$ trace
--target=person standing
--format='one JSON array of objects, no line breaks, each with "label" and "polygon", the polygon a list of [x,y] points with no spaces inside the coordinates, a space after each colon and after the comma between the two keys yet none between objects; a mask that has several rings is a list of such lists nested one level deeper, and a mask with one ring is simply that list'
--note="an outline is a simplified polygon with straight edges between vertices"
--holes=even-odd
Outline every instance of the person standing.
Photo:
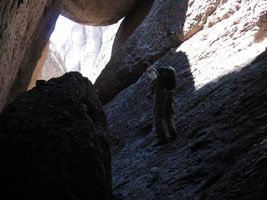
[{"label": "person standing", "polygon": [[149,92],[147,96],[151,99],[154,94],[154,124],[158,142],[154,145],[157,146],[162,145],[167,143],[167,138],[164,129],[164,122],[166,122],[169,134],[172,140],[175,140],[177,136],[176,126],[175,125],[173,116],[174,114],[174,110],[173,99],[178,80],[176,72],[174,68],[170,66],[168,67],[160,67],[154,64],[152,66],[149,62],[145,62],[147,67],[146,72],[147,76],[150,81]]}]

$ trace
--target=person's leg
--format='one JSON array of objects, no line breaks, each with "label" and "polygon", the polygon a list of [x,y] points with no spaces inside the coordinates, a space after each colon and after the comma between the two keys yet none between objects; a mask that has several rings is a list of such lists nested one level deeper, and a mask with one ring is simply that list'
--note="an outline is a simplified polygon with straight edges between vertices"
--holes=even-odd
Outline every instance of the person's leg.
[{"label": "person's leg", "polygon": [[164,88],[160,86],[159,85],[156,89],[154,103],[154,116],[155,130],[157,135],[158,141],[158,145],[167,143],[167,139],[164,130],[164,113],[166,102],[166,92]]},{"label": "person's leg", "polygon": [[164,118],[166,122],[168,130],[170,135],[173,140],[176,139],[177,135],[177,132],[175,123],[173,117],[174,112],[173,99],[174,92],[168,92],[164,113]]}]

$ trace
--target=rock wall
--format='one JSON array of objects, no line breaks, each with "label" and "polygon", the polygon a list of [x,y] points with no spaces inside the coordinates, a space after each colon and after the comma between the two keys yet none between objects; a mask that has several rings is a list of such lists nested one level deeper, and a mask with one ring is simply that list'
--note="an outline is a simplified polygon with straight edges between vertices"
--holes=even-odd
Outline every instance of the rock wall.
[{"label": "rock wall", "polygon": [[64,62],[55,45],[50,41],[45,48],[41,57],[39,61],[38,62],[37,66],[34,71],[31,81],[28,87],[28,91],[29,90],[36,86],[36,81],[39,80],[47,80],[61,76],[67,72],[67,70]]},{"label": "rock wall", "polygon": [[62,16],[60,16],[57,21],[56,27],[50,38],[55,45],[59,52],[59,53],[62,58],[67,71],[76,71],[80,72],[91,81],[94,83],[96,79],[109,60],[111,54],[113,41],[120,22],[109,26],[88,26],[79,24],[72,21]]},{"label": "rock wall", "polygon": [[264,200],[267,194],[266,189],[267,183],[266,178],[267,172],[266,167],[267,161],[266,156],[267,144],[266,129],[267,111],[266,107],[267,93],[266,69],[267,61],[267,51],[253,62],[240,70],[231,73],[211,82],[200,89],[195,89],[192,77],[188,70],[188,60],[185,54],[173,52],[167,54],[159,60],[162,64],[174,66],[180,79],[178,88],[175,97],[175,123],[179,133],[178,138],[174,141],[169,140],[167,145],[155,147],[156,139],[156,134],[153,128],[153,101],[145,97],[148,91],[148,81],[145,74],[134,84],[120,92],[113,100],[105,105],[111,141],[113,194],[119,199],[140,199],[144,200],[157,199],[178,200],[197,199],[211,199],[228,200],[243,199]]},{"label": "rock wall", "polygon": [[27,89],[27,90],[31,89],[36,86],[36,82],[39,78],[43,67],[47,59],[47,57],[49,53],[49,49],[50,41],[48,41],[43,51],[41,56],[38,61],[31,78],[31,80]]},{"label": "rock wall", "polygon": [[1,49],[0,60],[1,64],[0,77],[0,109],[1,111],[5,103],[13,100],[22,91],[26,90],[37,62],[41,55],[44,48],[53,29],[53,27],[58,15],[58,11],[54,5],[52,0],[42,0],[37,2],[25,0],[25,1],[14,0],[12,1],[6,1],[1,4],[0,8],[1,16],[5,16],[1,20]]},{"label": "rock wall", "polygon": [[50,35],[60,12],[77,22],[92,25],[108,25],[114,23],[132,11],[138,2],[138,0],[119,0],[114,3],[114,1],[104,0],[99,1],[93,0],[81,0],[77,1],[69,0],[60,1],[56,0],[41,0],[37,2],[28,0],[11,0],[9,1],[3,1],[0,6],[0,15],[2,16],[0,21],[0,60],[1,64],[0,79],[0,112],[6,103],[12,102],[20,93],[26,90],[30,82],[32,75],[37,63],[41,56]]},{"label": "rock wall", "polygon": [[108,140],[106,119],[101,104],[97,98],[92,85],[87,78],[82,77],[77,71],[72,73],[68,73],[59,78],[50,79],[48,82],[42,81],[37,82],[37,87],[23,94],[11,104],[4,109],[0,116],[0,158],[1,162],[0,171],[0,198],[8,200],[15,199],[26,199],[30,200],[37,199],[45,200],[50,199],[54,200],[63,199],[88,199],[111,200],[111,167],[110,152]]},{"label": "rock wall", "polygon": [[40,79],[45,80],[49,80],[49,79],[61,76],[67,72],[67,70],[64,62],[60,54],[55,45],[51,42],[50,41],[49,48],[49,52],[46,61],[43,66],[39,77],[37,78]]},{"label": "rock wall", "polygon": [[141,25],[139,25],[124,44],[111,59],[94,84],[101,102],[105,104],[111,100],[120,91],[137,81],[137,80],[144,71],[142,61],[146,59],[153,61],[164,54],[172,47],[174,47],[181,43],[181,39],[178,38],[183,32],[183,26],[185,22],[185,17],[188,5],[188,1],[182,0],[178,1],[174,0],[169,0],[162,4],[160,0],[155,0],[151,8],[151,10]]},{"label": "rock wall", "polygon": [[[151,11],[141,25],[139,25],[124,44],[116,53],[101,74],[95,84],[99,96],[105,107],[111,140],[113,183],[113,191],[118,199],[206,199],[254,199],[261,200],[266,198],[266,150],[267,146],[266,127],[266,112],[267,89],[266,74],[267,58],[266,15],[267,5],[265,1],[223,1],[217,0],[205,2],[199,0],[181,1],[174,1],[170,0],[163,2],[155,0]],[[153,126],[153,101],[146,99],[145,95],[148,91],[148,81],[145,76],[142,64],[142,60],[149,60],[163,66],[172,65],[177,71],[179,82],[175,97],[175,122],[180,136],[174,141],[169,141],[167,145],[156,147],[152,146],[156,143],[156,136]]]},{"label": "rock wall", "polygon": [[150,12],[141,25],[137,27],[123,46],[118,50],[96,81],[95,85],[100,99],[104,104],[110,101],[116,94],[136,81],[144,71],[142,64],[143,60],[155,61],[174,47],[178,46],[185,41],[183,45],[187,48],[187,54],[195,54],[189,57],[193,66],[192,72],[207,69],[205,80],[210,81],[218,76],[217,71],[206,67],[216,68],[221,75],[241,64],[240,61],[246,63],[262,52],[266,46],[266,37],[264,21],[266,17],[265,11],[266,5],[262,0],[258,2],[222,1],[218,0],[210,1],[205,3],[196,0],[186,1],[179,1],[169,0],[165,3],[161,5],[161,1],[154,1]]},{"label": "rock wall", "polygon": [[92,82],[95,82],[98,77],[103,69],[105,68],[108,62],[109,62],[112,55],[113,48],[114,46],[114,42],[118,28],[119,28],[122,21],[121,19],[120,21],[115,24],[112,25],[105,29],[102,35],[102,43],[100,51],[98,53],[97,59],[95,60],[94,65],[92,69],[93,72],[92,77]]},{"label": "rock wall", "polygon": [[140,1],[137,5],[135,9],[129,14],[125,17],[118,30],[112,47],[112,54],[114,55],[119,48],[126,42],[129,37],[134,31],[142,22],[150,11],[152,5],[154,1],[155,0],[147,0],[145,1]]},{"label": "rock wall", "polygon": [[106,27],[97,27],[80,25],[75,23],[72,27],[70,32],[63,45],[59,47],[59,51],[62,57],[68,72],[69,71],[77,71],[81,72],[84,76],[88,77],[91,81],[95,81],[97,76],[94,74],[98,74],[105,66],[99,67],[101,66],[94,66],[102,46],[102,36]]}]

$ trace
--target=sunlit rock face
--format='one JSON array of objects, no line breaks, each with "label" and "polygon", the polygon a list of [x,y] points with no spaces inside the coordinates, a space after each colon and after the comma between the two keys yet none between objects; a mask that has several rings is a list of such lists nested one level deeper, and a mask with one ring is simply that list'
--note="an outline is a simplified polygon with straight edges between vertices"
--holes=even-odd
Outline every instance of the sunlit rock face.
[{"label": "sunlit rock face", "polygon": [[62,16],[60,16],[57,22],[56,28],[51,37],[51,41],[55,43],[55,47],[58,49],[59,53],[62,58],[67,71],[76,71],[80,72],[91,81],[94,82],[97,77],[105,66],[109,59],[111,55],[112,46],[115,35],[119,25],[119,22],[113,25],[107,26],[89,26],[81,25],[70,20]]},{"label": "sunlit rock face", "polygon": [[[97,74],[97,68],[98,67],[94,68],[96,60],[100,51],[102,44],[102,36],[105,29],[104,27],[99,27],[85,26],[77,24],[74,24],[69,35],[64,43],[59,49],[60,53],[67,68],[67,71],[77,71],[81,72],[84,76],[88,77],[92,82],[97,78],[92,76],[94,73]],[[100,66],[99,69],[100,71]]]},{"label": "sunlit rock face", "polygon": [[27,90],[34,88],[36,84],[36,80],[39,79],[40,75],[41,72],[44,65],[44,63],[45,63],[49,53],[49,47],[50,41],[48,41],[43,51],[41,56],[38,61],[31,78],[31,80],[27,89],[29,89]]},{"label": "sunlit rock face", "polygon": [[77,1],[69,0],[57,0],[57,2],[60,6],[62,14],[68,17],[74,21],[78,23],[97,26],[105,25],[109,25],[115,23],[120,19],[130,13],[135,7],[139,0],[75,0]]},{"label": "sunlit rock face", "polygon": [[91,83],[78,72],[73,72],[66,74],[59,78],[52,79],[47,82],[43,81],[36,82],[38,86],[29,91],[24,93],[11,104],[3,110],[0,116],[0,157],[1,161],[0,170],[0,199],[10,200],[12,199],[45,200],[49,199],[56,200],[90,199],[111,200],[111,167],[110,152],[108,140],[106,119],[101,105]]},{"label": "sunlit rock face", "polygon": [[36,86],[36,81],[39,80],[49,80],[49,79],[61,76],[65,73],[67,72],[67,70],[65,66],[65,64],[55,45],[50,41],[47,46],[43,52],[42,56],[39,60],[36,67],[29,85],[28,90],[31,89]]},{"label": "sunlit rock face", "polygon": [[[94,83],[95,81],[101,72],[106,66],[107,63],[109,62],[113,52],[113,49],[117,31],[120,26],[121,22],[120,20],[119,22],[115,24],[110,26],[103,32],[102,39],[102,45],[100,51],[93,67],[92,68],[93,74],[92,79]],[[91,71],[89,68],[88,69]]]},{"label": "sunlit rock face", "polygon": [[[216,81],[220,77],[230,73],[241,69],[250,62],[258,55],[264,51],[267,46],[267,35],[266,26],[267,12],[266,14],[267,5],[265,1],[250,2],[240,1],[225,1],[227,2],[215,1],[207,6],[199,1],[193,1],[187,12],[187,19],[185,23],[184,32],[186,38],[191,37],[179,47],[176,50],[177,52],[182,51],[186,54],[191,65],[190,70],[194,78],[196,90],[200,88],[212,81]],[[190,37],[197,28],[201,28],[197,33]],[[209,14],[207,16],[199,14],[200,12]]]},{"label": "sunlit rock face", "polygon": [[61,76],[67,72],[67,70],[64,62],[61,56],[54,43],[52,42],[50,42],[49,49],[49,53],[41,71],[40,75],[38,79],[46,80],[50,80],[49,79]]},{"label": "sunlit rock face", "polygon": [[111,100],[120,91],[136,81],[144,71],[143,67],[141,64],[143,60],[149,60],[153,62],[166,53],[172,48],[176,48],[177,52],[181,51],[188,55],[190,63],[190,70],[193,74],[196,87],[199,88],[221,76],[232,71],[238,70],[250,61],[264,50],[266,46],[266,4],[263,0],[255,2],[235,1],[212,1],[204,2],[196,0],[186,1],[179,1],[169,0],[162,5],[160,1],[156,0],[145,20],[138,26],[125,43],[112,57],[110,61],[97,80],[95,84],[99,97],[104,104]]}]

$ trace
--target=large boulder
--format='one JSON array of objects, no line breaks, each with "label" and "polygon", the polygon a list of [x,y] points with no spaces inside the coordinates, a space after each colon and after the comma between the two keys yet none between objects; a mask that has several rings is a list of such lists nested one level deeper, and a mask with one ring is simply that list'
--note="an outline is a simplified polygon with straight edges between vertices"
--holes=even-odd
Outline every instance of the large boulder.
[{"label": "large boulder", "polygon": [[154,0],[147,0],[145,1],[141,1],[137,6],[134,11],[129,14],[123,19],[121,24],[116,34],[116,35],[112,48],[112,54],[115,54],[118,49],[126,42],[129,37],[134,31],[142,22],[150,11],[151,7],[153,4]]},{"label": "large boulder", "polygon": [[61,13],[67,17],[78,23],[97,26],[113,24],[123,17],[130,13],[135,7],[139,0],[82,0],[75,0],[77,1],[69,0],[56,0],[60,6]]},{"label": "large boulder", "polygon": [[0,116],[0,158],[1,162],[0,169],[0,199],[24,199],[33,200],[62,199],[66,200],[75,199],[92,199],[107,200],[111,199],[111,165],[109,144],[107,138],[107,128],[106,119],[101,105],[93,89],[92,85],[87,78],[82,77],[78,72],[73,72],[66,74],[59,78],[50,79],[48,82],[42,81],[37,82],[37,87],[21,95],[16,101],[5,108]]},{"label": "large boulder", "polygon": [[[133,27],[134,32],[130,36],[121,48],[116,50],[110,61],[97,79],[94,85],[97,91],[99,98],[104,105],[123,89],[136,82],[144,70],[142,63],[143,60],[149,60],[153,61],[164,54],[171,48],[176,46],[181,43],[183,28],[185,21],[185,17],[188,5],[188,1],[184,0],[179,1],[175,0],[169,0],[163,3],[161,0],[155,0],[150,11],[140,25],[135,30]],[[118,41],[121,39],[117,38],[115,39]],[[138,13],[138,10],[133,11]],[[122,21],[123,26],[127,26],[123,23]],[[141,6],[139,9],[143,9]],[[126,40],[123,37],[122,40]]]}]

